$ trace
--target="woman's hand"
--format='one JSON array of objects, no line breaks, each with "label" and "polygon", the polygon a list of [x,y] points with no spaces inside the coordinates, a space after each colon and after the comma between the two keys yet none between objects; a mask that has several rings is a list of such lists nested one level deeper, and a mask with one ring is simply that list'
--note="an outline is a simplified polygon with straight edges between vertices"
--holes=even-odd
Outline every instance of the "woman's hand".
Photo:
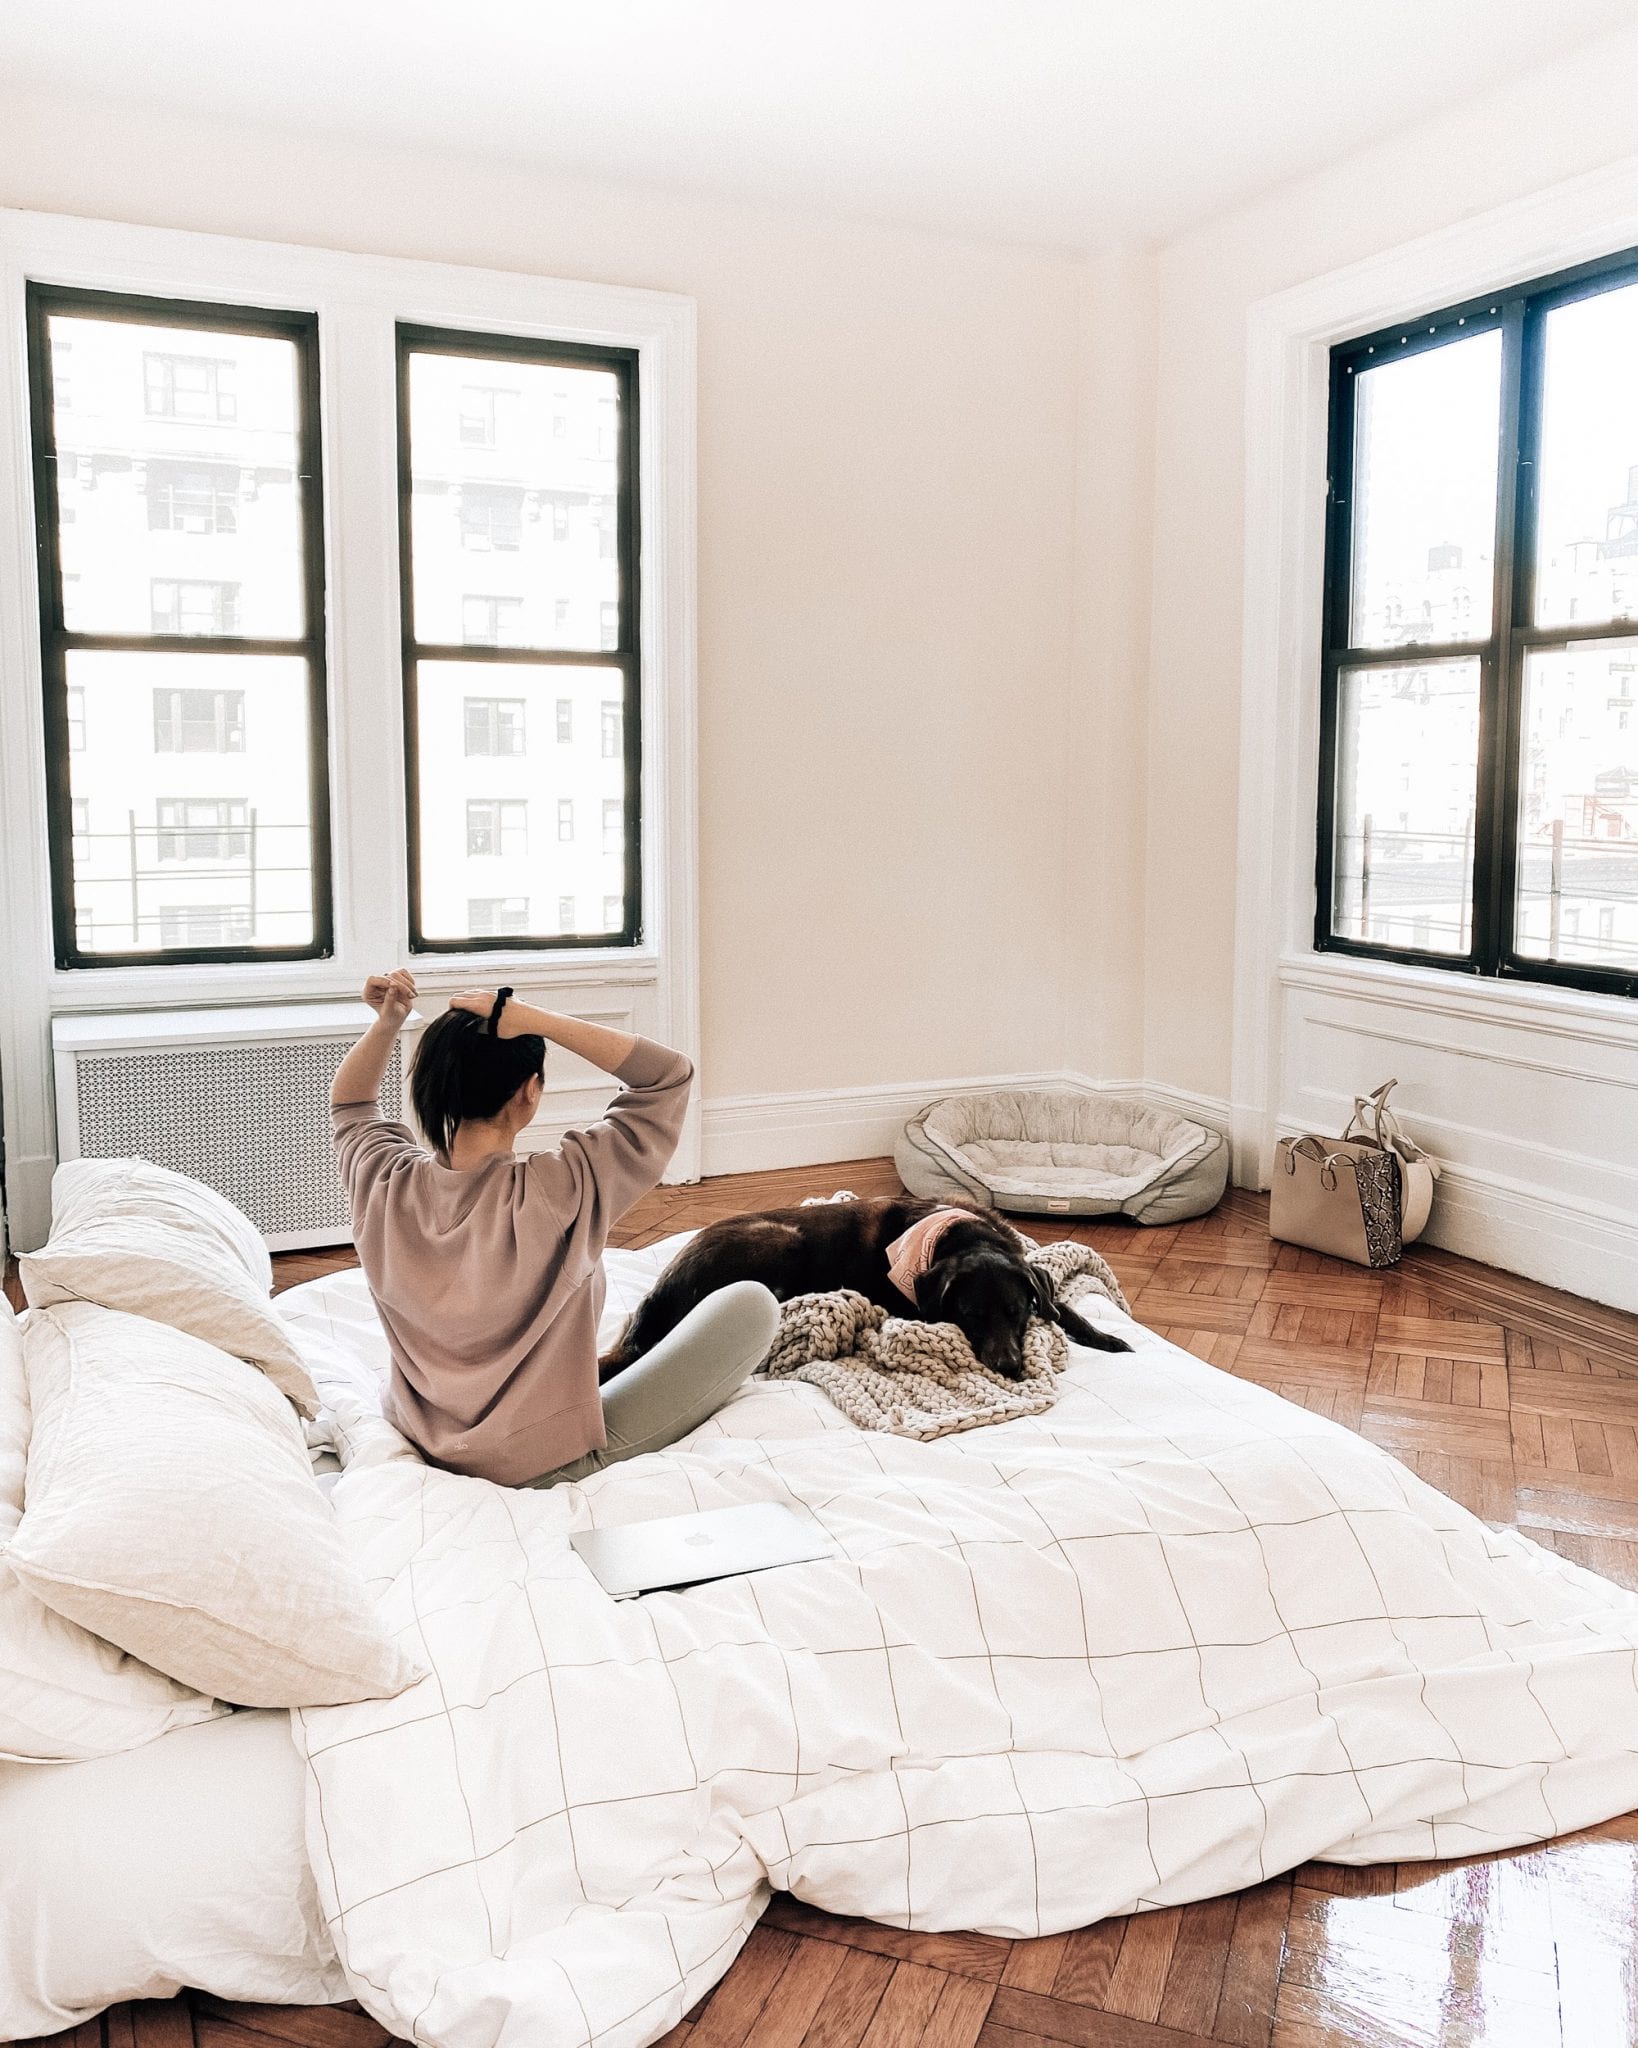
[{"label": "woman's hand", "polygon": [[383,1024],[395,1032],[401,1028],[412,1010],[416,994],[415,982],[408,970],[400,968],[388,974],[369,977],[363,991],[363,999],[379,1016]]},{"label": "woman's hand", "polygon": [[[496,1035],[502,1039],[540,1032],[543,1013],[529,1006],[510,999],[501,1014]],[[449,1007],[466,1011],[477,1016],[487,1024],[498,998],[498,989],[464,991],[449,998]]]}]

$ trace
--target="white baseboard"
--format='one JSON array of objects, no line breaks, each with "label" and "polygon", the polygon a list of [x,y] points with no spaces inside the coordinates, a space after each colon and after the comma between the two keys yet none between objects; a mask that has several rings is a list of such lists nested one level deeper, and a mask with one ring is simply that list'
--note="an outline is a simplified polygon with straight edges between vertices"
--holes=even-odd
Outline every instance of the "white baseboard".
[{"label": "white baseboard", "polygon": [[1234,1116],[1233,1105],[1225,1098],[1200,1094],[1164,1083],[1140,1080],[1120,1080],[1100,1081],[1076,1071],[1058,1077],[1058,1085],[1066,1085],[1113,1096],[1125,1101],[1141,1101],[1190,1119],[1224,1136],[1230,1136]]},{"label": "white baseboard", "polygon": [[941,1096],[960,1093],[995,1093],[1006,1089],[1072,1085],[1066,1075],[1040,1072],[714,1098],[703,1103],[702,1170],[707,1175],[752,1172],[889,1155],[907,1119]]},{"label": "white baseboard", "polygon": [[713,1175],[829,1163],[890,1154],[905,1121],[939,1097],[952,1094],[991,1094],[1014,1088],[1064,1088],[1107,1093],[1126,1100],[1144,1099],[1222,1131],[1228,1130],[1229,1105],[1218,1098],[1199,1097],[1165,1085],[1130,1081],[1099,1082],[1074,1070],[1036,1072],[710,1099],[703,1104],[703,1173]]}]

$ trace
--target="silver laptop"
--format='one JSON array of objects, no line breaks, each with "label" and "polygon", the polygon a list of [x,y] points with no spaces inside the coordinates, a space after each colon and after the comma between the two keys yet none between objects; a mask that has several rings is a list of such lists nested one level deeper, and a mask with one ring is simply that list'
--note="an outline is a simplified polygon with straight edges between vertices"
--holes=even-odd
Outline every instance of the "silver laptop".
[{"label": "silver laptop", "polygon": [[604,1588],[615,1599],[630,1599],[651,1591],[681,1587],[836,1555],[835,1547],[816,1522],[802,1519],[779,1503],[760,1503],[636,1522],[580,1532],[570,1537],[572,1546]]}]

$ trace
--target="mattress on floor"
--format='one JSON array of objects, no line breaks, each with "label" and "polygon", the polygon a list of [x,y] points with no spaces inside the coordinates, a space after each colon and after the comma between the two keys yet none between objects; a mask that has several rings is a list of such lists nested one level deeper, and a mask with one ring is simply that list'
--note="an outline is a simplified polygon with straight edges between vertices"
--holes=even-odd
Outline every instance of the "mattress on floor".
[{"label": "mattress on floor", "polygon": [[[1362,1863],[1485,1853],[1567,1832],[1638,1806],[1638,1599],[1508,1530],[1491,1530],[1359,1435],[1203,1363],[1096,1300],[1084,1312],[1132,1341],[1129,1355],[1073,1351],[1052,1410],[928,1443],[856,1430],[814,1387],[756,1379],[678,1446],[549,1490],[515,1492],[427,1468],[369,1407],[385,1362],[358,1280],[314,1282],[285,1312],[329,1347],[314,1376],[354,1416],[336,1512],[389,1624],[432,1674],[396,1699],[293,1715],[309,1768],[309,1846],[329,1922],[360,2000],[388,2030],[442,2048],[540,2040],[638,2048],[660,2037],[725,1971],[775,1888],[827,1909],[910,1928],[1032,1936],[1241,1888],[1313,1857]],[[579,1528],[770,1500],[820,1522],[838,1553],[816,1562],[624,1604],[608,1601],[570,1547]],[[614,1314],[665,1259],[661,1248],[617,1263]]]}]

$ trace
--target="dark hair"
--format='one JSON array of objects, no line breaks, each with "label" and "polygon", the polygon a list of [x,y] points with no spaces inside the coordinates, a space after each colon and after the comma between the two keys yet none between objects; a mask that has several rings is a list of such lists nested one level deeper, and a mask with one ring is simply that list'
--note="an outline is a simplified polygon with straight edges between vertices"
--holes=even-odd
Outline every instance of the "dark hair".
[{"label": "dark hair", "polygon": [[468,1011],[451,1008],[432,1020],[421,1036],[410,1074],[410,1092],[416,1116],[428,1141],[447,1159],[458,1127],[465,1121],[491,1119],[499,1113],[528,1079],[544,1074],[546,1041],[539,1035],[500,1037],[489,1034],[485,1020]]}]

